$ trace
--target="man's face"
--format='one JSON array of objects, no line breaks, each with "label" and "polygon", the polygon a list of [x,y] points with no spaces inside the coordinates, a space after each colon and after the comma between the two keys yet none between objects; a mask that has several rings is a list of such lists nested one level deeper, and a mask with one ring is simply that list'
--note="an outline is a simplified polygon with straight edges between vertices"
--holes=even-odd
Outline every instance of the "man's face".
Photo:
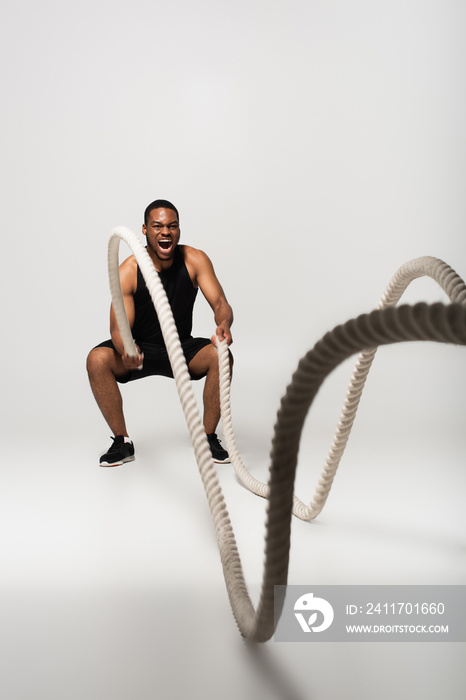
[{"label": "man's face", "polygon": [[157,208],[150,211],[148,218],[147,227],[144,223],[142,230],[147,239],[148,246],[160,261],[168,261],[173,257],[175,250],[180,238],[180,231],[178,219],[175,211],[167,208]]}]

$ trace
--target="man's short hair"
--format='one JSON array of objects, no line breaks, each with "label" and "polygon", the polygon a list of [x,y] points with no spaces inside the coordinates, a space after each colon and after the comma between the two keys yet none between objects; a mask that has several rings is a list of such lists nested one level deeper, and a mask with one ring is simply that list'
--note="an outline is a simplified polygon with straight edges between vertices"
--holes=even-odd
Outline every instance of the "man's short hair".
[{"label": "man's short hair", "polygon": [[167,208],[173,210],[176,214],[179,223],[179,214],[177,209],[172,203],[167,200],[161,199],[155,200],[146,207],[144,214],[144,223],[147,227],[147,224],[150,212],[154,209],[161,208]]}]

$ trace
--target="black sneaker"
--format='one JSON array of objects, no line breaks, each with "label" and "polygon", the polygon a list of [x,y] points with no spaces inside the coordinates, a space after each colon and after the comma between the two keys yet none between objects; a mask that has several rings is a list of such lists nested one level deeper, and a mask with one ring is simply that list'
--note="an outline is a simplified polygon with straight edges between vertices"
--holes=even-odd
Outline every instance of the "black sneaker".
[{"label": "black sneaker", "polygon": [[113,443],[108,452],[101,456],[99,464],[102,467],[110,467],[122,465],[124,463],[134,461],[135,457],[134,454],[135,452],[133,442],[125,442],[125,437],[120,435],[115,437],[112,437]]},{"label": "black sneaker", "polygon": [[212,433],[207,435],[207,437],[211,451],[214,462],[222,464],[223,463],[230,463],[229,453],[222,447],[220,442],[217,437],[216,433]]}]

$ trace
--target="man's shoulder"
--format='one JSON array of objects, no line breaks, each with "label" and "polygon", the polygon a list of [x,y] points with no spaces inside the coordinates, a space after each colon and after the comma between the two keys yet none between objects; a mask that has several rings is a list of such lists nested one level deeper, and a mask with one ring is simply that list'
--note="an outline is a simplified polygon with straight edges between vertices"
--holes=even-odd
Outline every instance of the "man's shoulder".
[{"label": "man's shoulder", "polygon": [[200,280],[210,273],[208,272],[212,267],[210,260],[204,251],[185,245],[180,245],[179,247],[182,254],[185,264],[194,286],[197,288]]},{"label": "man's shoulder", "polygon": [[184,259],[186,263],[190,263],[197,266],[197,265],[202,264],[209,260],[209,259],[205,252],[201,250],[188,245],[180,244],[179,247]]}]

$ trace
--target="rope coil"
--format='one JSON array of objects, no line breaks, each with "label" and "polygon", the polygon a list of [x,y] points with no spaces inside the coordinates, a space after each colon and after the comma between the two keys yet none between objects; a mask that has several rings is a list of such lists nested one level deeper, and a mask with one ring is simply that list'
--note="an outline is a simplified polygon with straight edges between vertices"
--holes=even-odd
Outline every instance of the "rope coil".
[{"label": "rope coil", "polygon": [[[358,358],[348,387],[345,401],[333,441],[328,453],[314,496],[309,506],[302,502],[298,497],[294,496],[293,514],[303,520],[312,520],[320,513],[325,504],[352,429],[365,383],[378,347],[362,350]],[[414,279],[424,276],[429,276],[437,282],[453,303],[466,304],[466,286],[462,279],[444,262],[436,258],[425,256],[409,262],[402,266],[393,277],[380,300],[378,308],[383,309],[397,304],[405,290]],[[239,480],[244,486],[257,495],[268,498],[269,486],[255,479],[247,470],[239,457],[231,424],[230,391],[230,380],[227,362],[228,354],[225,346],[219,349],[221,373],[220,380],[222,423],[228,450],[233,457],[232,462]],[[392,337],[396,342],[396,332]],[[325,352],[331,352],[330,347]]]},{"label": "rope coil", "polygon": [[[225,341],[218,343],[222,421],[225,437],[232,462],[239,479],[248,489],[268,499],[264,571],[260,598],[256,611],[251,603],[233,530],[200,417],[172,313],[163,286],[148,254],[135,234],[125,227],[116,227],[111,233],[108,255],[110,286],[115,314],[127,355],[138,356],[125,311],[118,273],[118,251],[120,240],[124,240],[133,252],[143,275],[158,316],[180,399],[190,433],[198,466],[214,523],[230,603],[241,634],[250,641],[263,642],[272,637],[274,624],[274,586],[287,584],[292,513],[306,521],[317,516],[324,506],[349,436],[366,378],[378,346],[410,340],[425,340],[466,345],[466,285],[450,267],[436,258],[420,258],[404,265],[396,274],[387,288],[377,310],[341,325],[328,333],[302,358],[280,403],[272,445],[269,484],[263,484],[250,475],[240,458],[233,435],[229,394],[229,366],[228,349]],[[308,507],[293,494],[298,451],[304,421],[317,391],[328,374],[345,359],[361,351],[350,385],[338,428],[313,500]],[[432,276],[446,292],[453,303],[447,306],[441,304],[394,307],[411,280],[424,275]]]}]

